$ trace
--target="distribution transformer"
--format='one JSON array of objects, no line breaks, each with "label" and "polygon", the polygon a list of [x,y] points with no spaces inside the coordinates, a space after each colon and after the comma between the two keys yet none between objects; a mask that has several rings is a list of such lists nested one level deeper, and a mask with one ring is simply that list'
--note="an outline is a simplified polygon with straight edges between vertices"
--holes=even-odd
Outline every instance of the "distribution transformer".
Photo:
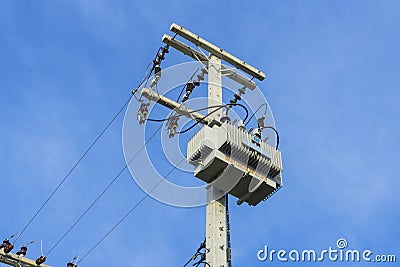
[{"label": "distribution transformer", "polygon": [[195,167],[194,175],[205,182],[212,185],[221,190],[238,198],[238,204],[246,202],[250,205],[254,206],[266,199],[278,190],[282,185],[282,166],[281,151],[262,140],[259,135],[248,133],[244,128],[228,122],[224,122],[221,126],[214,125],[212,128],[207,126],[202,127],[191,139],[188,144],[187,151],[187,161]]}]

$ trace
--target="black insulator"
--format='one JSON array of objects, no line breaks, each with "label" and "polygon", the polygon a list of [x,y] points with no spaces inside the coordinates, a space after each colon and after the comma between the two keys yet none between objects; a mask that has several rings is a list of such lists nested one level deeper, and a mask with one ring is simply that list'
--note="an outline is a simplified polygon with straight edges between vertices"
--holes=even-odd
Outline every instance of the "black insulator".
[{"label": "black insulator", "polygon": [[46,261],[46,256],[41,256],[35,260],[35,263],[38,265],[40,265]]},{"label": "black insulator", "polygon": [[226,122],[230,122],[230,117],[226,116],[222,116],[220,119],[220,120],[222,123]]},{"label": "black insulator", "polygon": [[153,64],[155,65],[159,65],[160,64],[160,60],[158,58],[157,56],[157,58],[153,60]]},{"label": "black insulator", "polygon": [[235,98],[234,100],[230,100],[231,105],[232,104],[236,104],[237,100]]},{"label": "black insulator", "polygon": [[235,94],[234,97],[235,99],[240,100],[241,100],[241,96],[237,94]]},{"label": "black insulator", "polygon": [[200,81],[198,80],[194,81],[193,82],[194,86],[200,86]]},{"label": "black insulator", "polygon": [[18,252],[15,254],[20,256],[23,255],[21,256],[26,256],[27,251],[27,247],[26,246],[22,246]]},{"label": "black insulator", "polygon": [[6,252],[6,254],[11,252],[14,247],[14,244],[13,244],[9,242],[9,244],[8,245],[4,247],[4,249],[3,250],[5,254]]},{"label": "black insulator", "polygon": [[73,262],[68,262],[67,265],[67,267],[77,267],[77,264],[71,263]]},{"label": "black insulator", "polygon": [[187,82],[186,91],[188,92],[192,92],[195,87],[193,83],[194,82],[189,82],[188,84]]},{"label": "black insulator", "polygon": [[185,94],[182,100],[182,102],[186,102],[188,100],[189,96],[190,95]]},{"label": "black insulator", "polygon": [[245,93],[245,89],[247,88],[243,87],[238,90],[240,94],[244,95]]},{"label": "black insulator", "polygon": [[156,75],[161,76],[161,69],[160,65],[156,65],[155,68],[155,75],[158,76]]},{"label": "black insulator", "polygon": [[204,80],[204,73],[199,74],[197,76],[198,80],[201,80],[199,81]]},{"label": "black insulator", "polygon": [[164,54],[167,53],[169,53],[169,46],[164,46],[166,47],[162,47],[162,50]]},{"label": "black insulator", "polygon": [[10,243],[11,242],[7,239],[6,238],[0,246],[0,249],[3,248],[7,247]]},{"label": "black insulator", "polygon": [[157,56],[160,61],[165,59],[164,54],[165,53],[159,53]]}]

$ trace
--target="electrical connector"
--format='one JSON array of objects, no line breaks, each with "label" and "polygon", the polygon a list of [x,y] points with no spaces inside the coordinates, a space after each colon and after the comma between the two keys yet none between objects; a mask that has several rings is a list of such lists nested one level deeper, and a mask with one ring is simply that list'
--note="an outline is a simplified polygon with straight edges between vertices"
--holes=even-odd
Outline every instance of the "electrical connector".
[{"label": "electrical connector", "polygon": [[140,107],[137,113],[137,120],[138,120],[140,125],[144,124],[147,118],[148,114],[148,105],[150,105],[143,102],[142,102]]},{"label": "electrical connector", "polygon": [[178,117],[173,117],[169,119],[167,123],[167,129],[169,138],[170,138],[174,137],[177,131],[178,127]]}]

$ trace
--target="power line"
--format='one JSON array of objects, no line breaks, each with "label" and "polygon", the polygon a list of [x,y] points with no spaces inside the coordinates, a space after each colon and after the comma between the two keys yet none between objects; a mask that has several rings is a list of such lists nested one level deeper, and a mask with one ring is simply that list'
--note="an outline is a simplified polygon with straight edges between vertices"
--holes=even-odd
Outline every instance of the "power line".
[{"label": "power line", "polygon": [[[150,118],[146,119],[147,121],[154,122],[162,122],[167,121],[174,118],[188,115],[193,113],[210,109],[214,108],[218,108],[216,111],[220,110],[222,108],[230,106],[239,106],[243,108],[246,112],[245,121],[248,117],[248,110],[244,105],[240,104],[225,104],[223,105],[216,105],[203,108],[190,111],[191,112],[185,112],[181,114],[174,115],[167,118],[161,119],[154,119]],[[214,111],[216,110],[212,111],[212,112],[216,112]],[[206,118],[202,118],[203,120]],[[206,114],[205,116],[207,116]]]},{"label": "power line", "polygon": [[[231,106],[239,106],[243,108],[246,112],[246,117],[245,115],[244,122],[248,117],[248,112],[247,108],[244,105],[236,103],[234,104],[220,105],[219,108],[216,109],[209,113],[208,114],[186,129],[179,132],[178,133],[178,134],[182,134],[187,132],[203,121],[205,119],[211,115],[215,113],[224,107]],[[213,107],[208,107],[211,108]]]},{"label": "power line", "polygon": [[85,157],[97,142],[104,134],[124,109],[130,101],[133,96],[135,92],[134,92],[118,111],[107,125],[95,139],[83,154],[73,166],[53,191],[27,223],[22,229],[17,237],[14,241],[15,242],[20,238],[25,231],[30,225],[54,195],[61,187]]},{"label": "power line", "polygon": [[191,76],[182,88],[178,97],[176,101],[177,102],[178,102],[182,95],[189,82],[193,79],[194,75],[196,75],[196,73],[197,73],[199,69],[197,69]]},{"label": "power line", "polygon": [[276,147],[277,151],[279,147],[280,137],[278,131],[276,130],[277,129],[271,126],[265,126],[260,128],[261,130],[264,129],[269,129],[273,130],[276,135],[277,138],[276,143]]},{"label": "power line", "polygon": [[[206,246],[206,237],[204,240],[197,249],[196,253],[182,266],[185,267],[189,264],[189,263],[193,261],[199,256],[205,257],[205,253],[207,252]],[[204,252],[200,251],[204,249],[205,249],[206,249],[206,251]]]},{"label": "power line", "polygon": [[129,161],[119,172],[114,178],[98,196],[89,206],[72,225],[58,240],[48,252],[46,255],[47,257],[61,242],[74,228],[89,211],[100,199],[106,192],[122,174],[128,167],[130,164],[139,154],[153,138],[158,132],[162,127],[162,125],[160,125],[160,126],[151,136],[140,148],[136,153]]},{"label": "power line", "polygon": [[245,126],[249,125],[247,124],[250,123],[251,120],[262,107],[265,106],[265,110],[264,115],[268,112],[268,104],[266,103],[262,103],[264,104],[261,104],[251,116],[246,123],[244,120],[245,124]]},{"label": "power line", "polygon": [[92,248],[90,248],[88,252],[76,263],[79,264],[94,250],[100,245],[102,241],[108,237],[125,219],[143,202],[169,175],[183,162],[184,158],[181,161],[173,167],[155,186],[132,207],[115,225],[97,242],[95,244]]}]

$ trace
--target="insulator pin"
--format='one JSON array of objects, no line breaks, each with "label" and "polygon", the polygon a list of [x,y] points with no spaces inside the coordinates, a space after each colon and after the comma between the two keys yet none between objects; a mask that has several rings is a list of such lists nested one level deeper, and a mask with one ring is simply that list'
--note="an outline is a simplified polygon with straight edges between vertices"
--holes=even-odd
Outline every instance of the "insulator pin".
[{"label": "insulator pin", "polygon": [[42,256],[44,255],[41,256],[35,260],[35,262],[38,266],[39,265],[43,264],[46,260],[46,256]]}]

